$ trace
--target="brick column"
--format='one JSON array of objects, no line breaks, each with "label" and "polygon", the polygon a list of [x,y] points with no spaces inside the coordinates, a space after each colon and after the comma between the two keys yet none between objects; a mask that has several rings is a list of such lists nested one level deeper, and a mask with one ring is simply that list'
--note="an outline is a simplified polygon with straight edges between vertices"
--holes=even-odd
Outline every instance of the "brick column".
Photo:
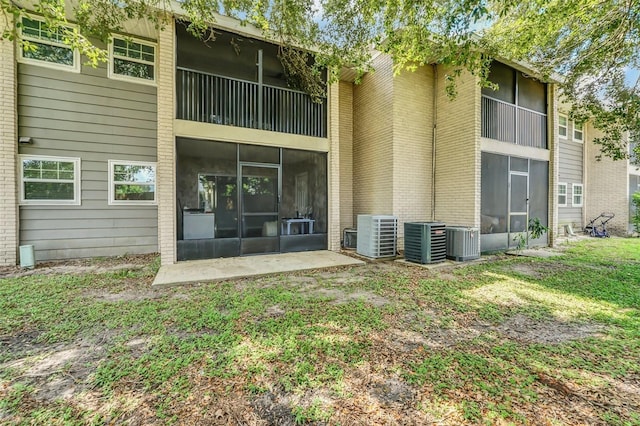
[{"label": "brick column", "polygon": [[158,42],[158,71],[157,104],[157,180],[158,202],[158,244],[161,255],[161,264],[172,264],[176,262],[176,199],[175,176],[175,139],[173,129],[174,116],[175,82],[174,74],[175,70],[175,49],[174,45],[175,35],[174,19],[160,32]]},{"label": "brick column", "polygon": [[329,105],[328,111],[329,125],[328,182],[328,246],[329,250],[336,251],[340,251],[340,154],[340,108],[339,83],[337,82],[329,87],[328,99]]},{"label": "brick column", "polygon": [[18,228],[17,177],[16,167],[17,153],[17,69],[15,54],[14,41],[0,40],[0,91],[2,95],[0,99],[0,243],[0,265],[8,266],[17,264]]}]

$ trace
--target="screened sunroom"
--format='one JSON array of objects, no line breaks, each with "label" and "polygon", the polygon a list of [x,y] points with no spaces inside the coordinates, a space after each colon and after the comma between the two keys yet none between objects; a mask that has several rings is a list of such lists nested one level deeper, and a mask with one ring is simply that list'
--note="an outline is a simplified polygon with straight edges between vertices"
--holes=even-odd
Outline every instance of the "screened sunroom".
[{"label": "screened sunroom", "polygon": [[176,174],[178,260],[202,259],[245,255],[327,249],[327,153],[295,149],[181,138],[176,140],[177,161]]}]

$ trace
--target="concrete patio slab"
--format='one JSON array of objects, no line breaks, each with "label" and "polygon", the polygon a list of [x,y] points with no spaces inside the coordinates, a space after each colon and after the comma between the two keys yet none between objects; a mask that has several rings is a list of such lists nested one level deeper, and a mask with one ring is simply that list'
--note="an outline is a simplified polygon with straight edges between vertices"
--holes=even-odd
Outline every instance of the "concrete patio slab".
[{"label": "concrete patio slab", "polygon": [[305,270],[335,267],[365,265],[363,261],[331,251],[311,251],[307,252],[276,254],[214,259],[179,262],[175,264],[161,266],[153,282],[153,286],[168,286],[199,282],[206,282],[226,280]]}]

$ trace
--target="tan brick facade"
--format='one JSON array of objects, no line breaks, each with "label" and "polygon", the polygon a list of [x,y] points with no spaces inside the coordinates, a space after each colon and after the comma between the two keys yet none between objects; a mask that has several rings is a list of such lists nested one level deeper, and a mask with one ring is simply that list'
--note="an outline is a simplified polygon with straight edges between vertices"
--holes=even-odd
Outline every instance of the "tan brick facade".
[{"label": "tan brick facade", "polygon": [[173,20],[159,33],[158,46],[158,82],[157,95],[158,99],[157,108],[157,174],[158,218],[158,244],[161,255],[161,264],[171,264],[176,262],[176,213],[175,166],[175,140],[173,127],[175,106],[174,108],[175,84],[174,74],[175,66],[175,32]]},{"label": "tan brick facade", "polygon": [[340,178],[340,194],[339,198],[340,208],[340,230],[356,226],[355,225],[353,214],[353,107],[353,85],[348,82],[339,82],[339,132],[340,142],[339,146],[340,164],[339,170]]},{"label": "tan brick facade", "polygon": [[417,68],[416,72],[404,71],[394,77],[393,108],[393,213],[399,220],[399,247],[404,248],[404,222],[427,221],[431,219],[432,169],[433,103],[433,69],[430,65]]},{"label": "tan brick facade", "polygon": [[403,223],[409,221],[423,221],[431,219],[432,171],[431,167],[433,126],[433,71],[431,66],[420,67],[414,72],[404,71],[394,77],[391,58],[382,54],[374,60],[375,72],[364,77],[362,83],[354,87],[353,150],[353,178],[354,214],[392,214],[399,217],[399,249],[403,247]]},{"label": "tan brick facade", "polygon": [[328,168],[328,246],[329,250],[337,251],[340,250],[340,191],[341,185],[340,164],[340,138],[341,134],[340,129],[340,85],[337,83],[330,86],[328,99],[329,103],[329,138],[330,150],[328,156],[329,163]]},{"label": "tan brick facade", "polygon": [[481,94],[477,78],[467,73],[463,74],[457,81],[457,96],[452,100],[448,98],[445,92],[446,67],[438,66],[436,148],[435,219],[450,225],[480,226],[481,167],[480,128],[481,109]]},{"label": "tan brick facade", "polygon": [[16,78],[17,70],[14,41],[0,40],[0,91],[2,95],[0,99],[0,229],[0,266],[16,265],[17,261],[18,231],[17,180],[16,169],[17,143],[17,82]]},{"label": "tan brick facade", "polygon": [[353,190],[354,215],[363,214],[393,214],[393,183],[391,178],[393,163],[393,128],[392,124],[393,100],[393,78],[392,61],[390,57],[384,55],[380,55],[374,59],[373,64],[375,71],[364,76],[361,83],[353,87],[353,179],[354,183]]},{"label": "tan brick facade", "polygon": [[587,171],[586,176],[584,202],[587,223],[603,212],[611,212],[615,214],[615,218],[607,224],[608,231],[615,235],[627,235],[629,219],[629,180],[627,162],[623,160],[615,161],[603,156],[602,161],[597,161],[596,156],[600,153],[600,149],[592,140],[600,135],[591,125],[586,125],[585,145],[586,155],[585,164]]}]

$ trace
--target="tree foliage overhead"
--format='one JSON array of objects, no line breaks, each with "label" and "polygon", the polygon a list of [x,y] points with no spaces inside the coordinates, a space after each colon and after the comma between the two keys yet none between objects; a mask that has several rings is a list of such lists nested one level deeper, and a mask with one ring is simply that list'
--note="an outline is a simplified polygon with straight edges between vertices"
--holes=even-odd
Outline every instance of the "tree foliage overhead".
[{"label": "tree foliage overhead", "polygon": [[[8,0],[0,0],[4,21],[0,34],[4,38],[17,37],[16,27],[10,23],[18,21],[25,8],[43,16],[53,29],[71,19],[78,29],[65,29],[67,41],[82,52],[94,64],[106,58],[106,53],[89,42],[94,38],[106,40],[112,32],[123,31],[124,21],[140,19],[151,20],[161,29],[171,14],[178,14],[193,34],[203,37],[210,35],[209,27],[221,15],[231,16],[260,29],[265,36],[285,45],[281,58],[297,78],[305,81],[305,73],[317,75],[319,66],[335,70],[347,65],[361,72],[368,71],[373,48],[392,55],[396,72],[435,62],[449,65],[448,88],[451,95],[455,95],[455,79],[464,69],[480,77],[482,84],[487,85],[488,68],[492,58],[525,61],[547,76],[557,73],[562,76],[561,89],[569,103],[573,105],[572,116],[577,121],[588,119],[605,135],[597,139],[603,155],[616,159],[626,158],[626,140],[622,136],[628,132],[635,135],[640,133],[640,82],[628,80],[628,69],[638,69],[640,54],[640,0],[394,0],[183,0],[178,3],[165,0],[36,0],[24,5]],[[291,53],[298,50],[286,50],[290,45],[315,51],[315,64]]]}]

